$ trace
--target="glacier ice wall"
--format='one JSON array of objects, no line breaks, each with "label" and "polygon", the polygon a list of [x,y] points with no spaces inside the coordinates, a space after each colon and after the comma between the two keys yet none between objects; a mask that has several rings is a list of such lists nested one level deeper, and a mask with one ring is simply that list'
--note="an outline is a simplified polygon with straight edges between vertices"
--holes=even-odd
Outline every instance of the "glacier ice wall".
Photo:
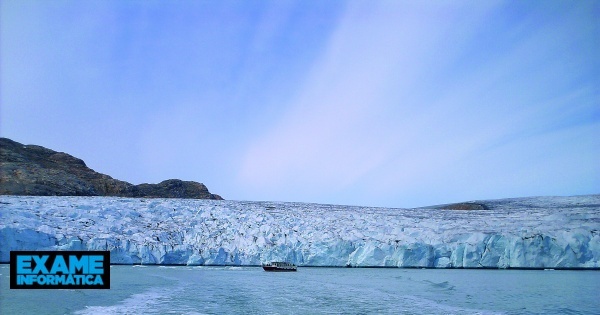
[{"label": "glacier ice wall", "polygon": [[485,201],[490,210],[395,209],[296,203],[224,201],[177,199],[141,199],[106,197],[34,197],[0,196],[0,262],[8,262],[10,250],[111,250],[111,263],[132,264],[246,265],[255,265],[274,260],[290,261],[302,266],[362,266],[452,268],[600,268],[600,195],[526,198]]}]

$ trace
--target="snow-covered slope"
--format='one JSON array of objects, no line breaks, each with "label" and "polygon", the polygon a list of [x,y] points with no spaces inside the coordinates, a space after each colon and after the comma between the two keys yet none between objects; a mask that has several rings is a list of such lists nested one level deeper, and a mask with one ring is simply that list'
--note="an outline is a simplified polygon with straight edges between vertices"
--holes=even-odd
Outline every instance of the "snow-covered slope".
[{"label": "snow-covered slope", "polygon": [[491,210],[470,211],[425,209],[395,209],[292,203],[226,201],[175,199],[139,199],[104,197],[32,197],[0,196],[0,262],[8,262],[10,250],[110,250],[112,263],[215,265],[254,265],[273,260],[284,260],[307,266],[365,266],[467,268],[489,267],[494,268],[600,268],[600,194],[590,196],[525,198],[484,201]]}]

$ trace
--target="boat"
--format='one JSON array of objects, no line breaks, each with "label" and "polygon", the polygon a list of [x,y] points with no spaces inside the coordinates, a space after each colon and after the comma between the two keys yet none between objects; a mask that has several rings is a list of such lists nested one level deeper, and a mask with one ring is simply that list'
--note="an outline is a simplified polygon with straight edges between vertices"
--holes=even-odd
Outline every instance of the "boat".
[{"label": "boat", "polygon": [[289,271],[297,271],[297,266],[291,263],[283,262],[271,262],[269,263],[261,265],[265,272],[266,271],[284,272]]}]

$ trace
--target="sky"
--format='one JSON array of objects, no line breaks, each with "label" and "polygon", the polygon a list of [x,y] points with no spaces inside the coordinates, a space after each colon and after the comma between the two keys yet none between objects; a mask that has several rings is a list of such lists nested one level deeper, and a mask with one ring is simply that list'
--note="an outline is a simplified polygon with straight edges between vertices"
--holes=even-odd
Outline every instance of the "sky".
[{"label": "sky", "polygon": [[172,178],[204,182],[210,191],[231,200],[266,200],[391,207],[415,207],[472,200],[545,195],[574,195],[600,193],[600,1],[302,1],[85,1],[5,0],[0,3],[0,135],[25,144],[37,144],[82,158],[91,169],[134,184],[155,183]]}]

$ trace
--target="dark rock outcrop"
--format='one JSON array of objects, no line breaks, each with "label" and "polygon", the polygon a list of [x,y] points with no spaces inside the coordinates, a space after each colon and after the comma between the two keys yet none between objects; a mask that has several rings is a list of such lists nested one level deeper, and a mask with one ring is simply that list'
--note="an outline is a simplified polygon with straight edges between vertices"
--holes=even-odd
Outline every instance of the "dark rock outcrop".
[{"label": "dark rock outcrop", "polygon": [[210,199],[222,200],[219,195],[211,194],[204,184],[191,181],[183,181],[175,179],[166,180],[158,184],[146,184],[134,185],[97,172],[87,167],[84,161],[63,152],[58,152],[36,145],[24,145],[6,138],[0,138],[0,195],[80,196],[109,196],[132,197],[181,198]]},{"label": "dark rock outcrop", "polygon": [[489,206],[483,203],[474,201],[469,201],[467,202],[463,202],[446,204],[434,206],[425,207],[417,208],[420,209],[430,209],[453,210],[490,210]]},{"label": "dark rock outcrop", "polygon": [[464,202],[449,204],[444,204],[431,206],[421,207],[417,209],[430,209],[453,210],[488,210],[492,209],[492,208],[487,201],[483,202],[479,201],[467,201],[469,202]]},{"label": "dark rock outcrop", "polygon": [[450,210],[489,210],[489,209],[485,204],[472,202],[467,202],[463,203],[459,203],[446,205],[441,207],[441,209]]},{"label": "dark rock outcrop", "polygon": [[[184,181],[176,179],[169,179],[157,184],[141,184],[132,187],[128,196],[131,197],[149,197],[172,198],[189,198],[210,199],[223,200],[219,195],[209,193],[208,189],[204,184],[191,181]],[[191,196],[198,196],[196,197],[189,197]]]}]

